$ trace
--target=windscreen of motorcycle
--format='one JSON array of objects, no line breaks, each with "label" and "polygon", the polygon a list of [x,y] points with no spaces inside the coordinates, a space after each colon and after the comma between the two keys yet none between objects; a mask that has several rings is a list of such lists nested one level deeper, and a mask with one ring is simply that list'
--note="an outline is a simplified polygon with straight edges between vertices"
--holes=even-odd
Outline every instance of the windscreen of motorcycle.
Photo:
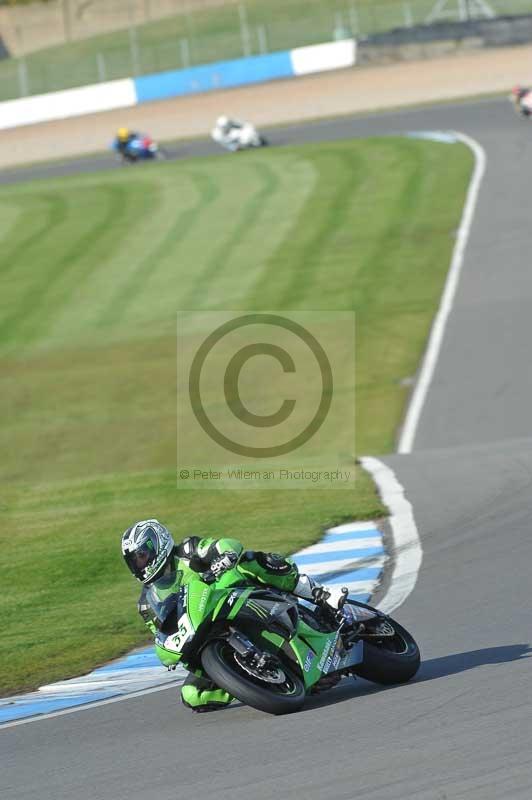
[{"label": "windscreen of motorcycle", "polygon": [[145,596],[145,600],[159,623],[158,627],[168,627],[171,620],[177,621],[183,613],[183,605],[182,572],[178,570],[167,574],[152,583],[148,588]]}]

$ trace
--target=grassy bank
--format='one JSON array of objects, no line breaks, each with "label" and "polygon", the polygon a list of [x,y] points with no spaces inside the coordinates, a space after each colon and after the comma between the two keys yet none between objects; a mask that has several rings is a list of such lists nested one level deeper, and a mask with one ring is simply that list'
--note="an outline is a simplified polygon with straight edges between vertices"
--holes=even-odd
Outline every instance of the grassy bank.
[{"label": "grassy bank", "polygon": [[251,546],[290,552],[317,539],[324,525],[356,516],[373,517],[383,512],[366,475],[360,475],[355,491],[319,490],[214,492],[175,491],[175,314],[177,309],[355,309],[357,313],[357,452],[379,454],[392,449],[407,395],[404,382],[416,369],[447,271],[471,167],[467,148],[405,139],[378,139],[274,149],[255,153],[153,165],[2,188],[0,192],[0,347],[1,541],[10,557],[0,562],[4,602],[0,690],[5,693],[82,671],[137,644],[145,635],[133,605],[138,590],[120,560],[119,533],[136,518],[156,515],[177,533],[230,531]]}]

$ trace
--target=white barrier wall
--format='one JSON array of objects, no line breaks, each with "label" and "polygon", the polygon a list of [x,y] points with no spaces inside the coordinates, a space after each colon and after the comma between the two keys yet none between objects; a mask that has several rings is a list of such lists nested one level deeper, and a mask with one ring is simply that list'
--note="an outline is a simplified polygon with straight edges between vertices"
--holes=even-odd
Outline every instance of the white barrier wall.
[{"label": "white barrier wall", "polygon": [[77,88],[7,101],[0,103],[0,130],[39,122],[55,120],[68,117],[133,106],[137,104],[137,99],[134,81],[130,78],[106,83],[95,84]]},{"label": "white barrier wall", "polygon": [[294,72],[297,76],[349,67],[354,65],[356,60],[356,41],[351,39],[335,42],[298,48],[291,51],[291,59]]},{"label": "white barrier wall", "polygon": [[0,102],[0,130],[36,123],[110,110],[129,107],[155,99],[177,96],[197,91],[209,91],[221,86],[225,88],[255,82],[272,80],[282,77],[298,76],[354,66],[356,59],[356,42],[351,39],[275,53],[193,67],[187,70],[181,70],[91,85],[67,90]]}]

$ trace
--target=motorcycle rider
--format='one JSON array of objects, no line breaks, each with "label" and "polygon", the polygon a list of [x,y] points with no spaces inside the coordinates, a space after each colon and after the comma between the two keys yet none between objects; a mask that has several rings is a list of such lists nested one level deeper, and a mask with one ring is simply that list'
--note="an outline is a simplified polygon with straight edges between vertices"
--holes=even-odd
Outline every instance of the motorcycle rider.
[{"label": "motorcycle rider", "polygon": [[[308,576],[300,573],[293,560],[274,553],[246,550],[238,540],[231,538],[202,538],[191,535],[176,545],[169,530],[156,519],[140,520],[128,528],[122,536],[122,553],[130,572],[144,585],[138,604],[138,610],[151,633],[158,634],[156,624],[146,600],[147,587],[155,580],[176,571],[178,561],[184,561],[186,566],[201,574],[209,573],[208,579],[217,579],[225,572],[238,564],[243,575],[256,583],[271,586],[312,602],[336,614],[343,608],[348,590],[337,587],[326,587]],[[188,675],[181,689],[181,697],[184,705],[196,712],[210,711],[227,705],[234,699],[227,692],[219,688],[199,670]]]},{"label": "motorcycle rider", "polygon": [[[516,110],[516,111],[524,116],[530,116],[532,112],[532,96],[531,94],[532,90],[528,87],[523,87],[518,85],[512,88],[512,93]],[[529,96],[530,106],[522,101]]]},{"label": "motorcycle rider", "polygon": [[219,116],[211,133],[213,140],[225,147],[233,151],[237,151],[239,144],[238,139],[239,137],[238,132],[243,128],[243,123],[237,120],[224,116]]},{"label": "motorcycle rider", "polygon": [[127,127],[122,127],[117,130],[115,141],[115,146],[117,150],[122,156],[126,155],[129,144],[140,135],[136,132],[130,131]]}]

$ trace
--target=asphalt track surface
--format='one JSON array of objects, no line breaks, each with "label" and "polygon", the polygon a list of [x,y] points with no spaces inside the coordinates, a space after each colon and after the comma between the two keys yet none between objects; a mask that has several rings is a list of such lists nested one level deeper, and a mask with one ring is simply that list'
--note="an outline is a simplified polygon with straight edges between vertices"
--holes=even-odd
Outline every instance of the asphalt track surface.
[{"label": "asphalt track surface", "polygon": [[[272,143],[318,140],[426,129],[456,129],[476,139],[486,150],[488,163],[455,300],[411,454],[387,457],[412,503],[425,555],[416,589],[395,615],[420,641],[424,662],[415,682],[386,690],[362,681],[346,682],[313,700],[298,714],[275,719],[238,704],[222,712],[193,716],[179,705],[174,689],[11,728],[0,732],[1,773],[0,794],[8,800],[104,800],[171,799],[178,797],[267,800],[274,798],[397,800],[402,797],[423,800],[530,798],[532,793],[532,731],[530,574],[532,562],[529,510],[532,504],[531,375],[532,310],[531,223],[532,127],[512,116],[507,102],[491,101],[326,122],[271,132]],[[187,155],[210,151],[210,144],[188,145]]]}]

